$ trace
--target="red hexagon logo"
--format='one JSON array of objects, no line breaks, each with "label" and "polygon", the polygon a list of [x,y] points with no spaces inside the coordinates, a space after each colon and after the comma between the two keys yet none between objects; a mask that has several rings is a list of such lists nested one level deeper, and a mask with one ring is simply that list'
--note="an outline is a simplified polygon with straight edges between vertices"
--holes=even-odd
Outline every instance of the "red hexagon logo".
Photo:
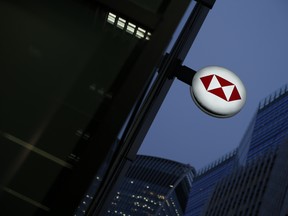
[{"label": "red hexagon logo", "polygon": [[206,76],[200,78],[207,91],[229,102],[231,101],[240,100],[241,98],[236,86],[232,83],[225,79],[215,74],[210,75]]}]

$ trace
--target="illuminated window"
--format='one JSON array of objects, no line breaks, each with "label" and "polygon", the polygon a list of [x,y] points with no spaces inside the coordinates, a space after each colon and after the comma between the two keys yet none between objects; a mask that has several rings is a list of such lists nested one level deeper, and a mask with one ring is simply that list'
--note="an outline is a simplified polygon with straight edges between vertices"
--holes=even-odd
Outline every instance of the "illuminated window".
[{"label": "illuminated window", "polygon": [[151,33],[146,31],[145,29],[139,27],[123,18],[119,17],[116,15],[110,12],[108,13],[107,22],[109,23],[116,26],[120,29],[125,31],[130,34],[134,35],[138,38],[141,39],[150,40],[151,38]]},{"label": "illuminated window", "polygon": [[122,18],[119,17],[117,23],[117,27],[121,29],[124,29],[126,22],[126,20]]},{"label": "illuminated window", "polygon": [[146,38],[144,39],[149,40],[150,40],[151,34],[152,33],[148,32]]},{"label": "illuminated window", "polygon": [[112,24],[114,24],[116,19],[116,15],[112,13],[109,13],[108,16],[107,21]]},{"label": "illuminated window", "polygon": [[143,29],[139,27],[138,28],[136,32],[136,37],[141,38],[139,39],[144,38],[146,31]]},{"label": "illuminated window", "polygon": [[127,27],[126,31],[131,34],[134,34],[136,27],[137,26],[131,23],[129,21]]}]

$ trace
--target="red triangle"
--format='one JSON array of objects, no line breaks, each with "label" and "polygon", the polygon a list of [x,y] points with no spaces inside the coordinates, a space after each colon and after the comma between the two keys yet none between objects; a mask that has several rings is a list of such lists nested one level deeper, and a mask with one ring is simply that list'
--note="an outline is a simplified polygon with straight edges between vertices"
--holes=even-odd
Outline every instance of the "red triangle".
[{"label": "red triangle", "polygon": [[219,82],[222,87],[227,86],[234,85],[234,84],[221,77],[216,75],[217,78]]},{"label": "red triangle", "polygon": [[200,78],[202,82],[206,89],[207,90],[214,75],[207,75],[209,76],[202,77]]},{"label": "red triangle", "polygon": [[223,88],[218,88],[214,89],[209,91],[209,92],[214,94],[219,97],[227,101],[227,99],[223,90],[221,89]]},{"label": "red triangle", "polygon": [[240,100],[241,98],[241,97],[236,87],[237,86],[235,86],[229,99],[229,101]]}]

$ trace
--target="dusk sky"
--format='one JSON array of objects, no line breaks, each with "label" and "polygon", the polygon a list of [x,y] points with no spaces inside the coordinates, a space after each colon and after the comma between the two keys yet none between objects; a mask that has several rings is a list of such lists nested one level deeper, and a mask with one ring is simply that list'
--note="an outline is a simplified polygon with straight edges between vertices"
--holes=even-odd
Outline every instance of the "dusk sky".
[{"label": "dusk sky", "polygon": [[215,5],[208,15],[189,53],[184,61],[184,65],[197,70],[207,66],[214,65],[225,67],[236,73],[245,85],[247,93],[247,99],[244,107],[235,117],[224,119],[214,118],[202,112],[194,103],[190,95],[189,86],[177,80],[173,84],[138,153],[161,157],[185,163],[189,163],[197,169],[202,168],[238,146],[261,100],[288,83],[288,15],[287,11],[288,5],[287,0],[277,0],[273,1],[263,0],[244,1],[228,0],[216,0]]}]

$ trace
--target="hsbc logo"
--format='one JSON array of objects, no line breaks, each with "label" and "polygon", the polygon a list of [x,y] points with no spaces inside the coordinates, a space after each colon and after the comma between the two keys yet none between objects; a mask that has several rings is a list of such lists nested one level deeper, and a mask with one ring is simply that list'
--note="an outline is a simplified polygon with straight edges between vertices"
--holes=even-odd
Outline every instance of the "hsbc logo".
[{"label": "hsbc logo", "polygon": [[207,91],[223,99],[223,100],[230,101],[241,100],[241,97],[236,86],[232,83],[225,79],[215,74],[213,74],[211,75],[205,76],[200,78]]},{"label": "hsbc logo", "polygon": [[246,91],[244,86],[240,79],[232,72],[226,68],[215,66],[210,66],[200,70],[194,75],[190,91],[193,99],[197,106],[203,111],[213,116],[223,118],[232,116],[239,112],[245,103],[246,99]]}]

